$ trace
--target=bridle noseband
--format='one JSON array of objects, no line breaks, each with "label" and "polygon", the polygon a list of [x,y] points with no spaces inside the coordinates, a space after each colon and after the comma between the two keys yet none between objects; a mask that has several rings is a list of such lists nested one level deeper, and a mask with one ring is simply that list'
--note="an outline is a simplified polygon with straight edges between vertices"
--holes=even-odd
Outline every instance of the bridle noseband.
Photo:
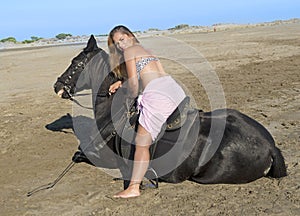
[{"label": "bridle noseband", "polygon": [[64,87],[61,88],[63,89],[65,93],[63,96],[63,98],[68,99],[72,97],[75,91],[75,89],[74,89],[76,85],[75,84],[70,81],[72,81],[74,80],[74,76],[76,75],[80,76],[78,74],[79,72],[77,71],[81,69],[81,73],[83,71],[89,60],[89,56],[83,52],[80,54],[84,55],[84,59],[76,64],[72,69],[70,73],[65,77],[63,76],[59,77],[57,81],[54,85],[54,88],[55,90],[59,83],[60,84]]}]

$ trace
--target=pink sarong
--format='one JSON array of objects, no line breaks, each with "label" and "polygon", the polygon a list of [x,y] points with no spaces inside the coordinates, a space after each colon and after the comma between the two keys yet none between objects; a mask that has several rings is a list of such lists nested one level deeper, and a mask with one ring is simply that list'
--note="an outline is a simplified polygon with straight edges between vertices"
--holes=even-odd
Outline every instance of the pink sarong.
[{"label": "pink sarong", "polygon": [[161,130],[162,126],[166,121],[167,119],[178,106],[182,100],[187,96],[179,84],[170,76],[164,76],[155,79],[148,83],[143,92],[138,98],[138,107],[140,111],[139,123],[150,133],[153,141],[156,139]]}]

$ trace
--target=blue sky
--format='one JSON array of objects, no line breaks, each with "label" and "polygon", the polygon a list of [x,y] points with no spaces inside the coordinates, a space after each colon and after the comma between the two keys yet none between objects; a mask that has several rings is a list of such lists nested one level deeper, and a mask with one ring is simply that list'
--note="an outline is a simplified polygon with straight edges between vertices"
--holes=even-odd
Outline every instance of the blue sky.
[{"label": "blue sky", "polygon": [[300,18],[300,0],[253,0],[249,1],[237,0],[186,0],[182,1],[160,0],[96,0],[87,0],[83,1],[73,0],[53,0],[49,1],[33,0],[22,1],[20,0],[9,0],[1,2],[0,25],[0,40],[10,36],[14,37],[19,41],[29,39],[33,36],[48,38],[54,37],[60,33],[69,33],[73,35],[106,34],[116,25],[123,24],[127,26],[134,31],[140,30],[142,31],[150,28],[167,29],[182,24],[209,26],[218,23],[250,23],[267,22],[277,20],[284,20],[294,18]]}]

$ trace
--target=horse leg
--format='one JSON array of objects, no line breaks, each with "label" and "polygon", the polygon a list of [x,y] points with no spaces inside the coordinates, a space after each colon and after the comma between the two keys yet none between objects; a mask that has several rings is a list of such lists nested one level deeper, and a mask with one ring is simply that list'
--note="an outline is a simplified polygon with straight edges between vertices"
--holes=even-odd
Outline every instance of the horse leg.
[{"label": "horse leg", "polygon": [[123,186],[124,190],[127,189],[130,183],[130,181],[132,170],[132,163],[134,156],[135,149],[133,145],[129,144],[128,145],[123,143],[122,142],[121,138],[117,135],[114,139],[114,151],[116,155],[116,159],[118,167],[121,173],[123,181]]}]

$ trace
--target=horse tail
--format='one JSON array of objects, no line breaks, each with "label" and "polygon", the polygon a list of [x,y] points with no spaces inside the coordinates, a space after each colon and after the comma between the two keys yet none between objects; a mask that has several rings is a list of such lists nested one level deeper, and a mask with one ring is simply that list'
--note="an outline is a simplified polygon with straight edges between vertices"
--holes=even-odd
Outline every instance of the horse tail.
[{"label": "horse tail", "polygon": [[270,170],[267,175],[268,176],[275,178],[279,178],[282,177],[287,176],[287,172],[284,160],[284,158],[280,150],[276,147],[274,147],[272,154],[273,162]]}]

